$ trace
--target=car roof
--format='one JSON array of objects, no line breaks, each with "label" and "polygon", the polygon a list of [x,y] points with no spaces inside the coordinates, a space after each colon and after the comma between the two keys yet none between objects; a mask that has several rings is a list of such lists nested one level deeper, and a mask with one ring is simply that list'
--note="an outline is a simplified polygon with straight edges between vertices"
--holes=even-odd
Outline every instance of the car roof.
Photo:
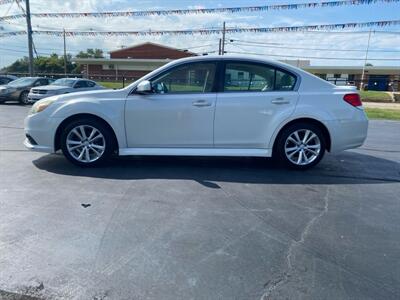
[{"label": "car roof", "polygon": [[285,66],[294,67],[292,66],[287,64],[276,60],[274,59],[270,59],[264,56],[252,55],[229,54],[224,54],[226,55],[208,55],[191,57],[180,59],[178,60],[181,61],[188,61],[186,62],[195,61],[217,60],[234,60],[253,61],[257,62],[268,63],[284,67]]},{"label": "car roof", "polygon": [[0,73],[0,77],[5,78],[13,79],[17,79],[18,77],[13,75],[1,74]]}]

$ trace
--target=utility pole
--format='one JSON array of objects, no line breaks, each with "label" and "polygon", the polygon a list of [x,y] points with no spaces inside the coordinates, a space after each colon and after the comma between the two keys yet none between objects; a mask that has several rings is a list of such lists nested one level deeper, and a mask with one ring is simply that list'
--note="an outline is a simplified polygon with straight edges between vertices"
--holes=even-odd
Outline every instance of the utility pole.
[{"label": "utility pole", "polygon": [[32,28],[31,24],[30,7],[29,0],[25,0],[26,6],[26,14],[27,30],[28,40],[29,60],[29,75],[32,76],[34,75],[33,56],[33,48],[32,43],[33,45],[32,38]]},{"label": "utility pole", "polygon": [[225,33],[226,29],[225,22],[223,22],[222,40],[221,53],[221,55],[224,55],[225,51]]},{"label": "utility pole", "polygon": [[221,55],[222,39],[220,37],[219,42],[219,46],[218,55]]},{"label": "utility pole", "polygon": [[363,85],[365,74],[365,69],[368,57],[369,48],[370,44],[371,34],[372,30],[369,31],[367,46],[366,51],[365,58],[362,70],[361,80],[360,87],[359,86],[360,91],[364,89]]},{"label": "utility pole", "polygon": [[64,74],[66,77],[67,71],[67,61],[66,46],[66,38],[65,27],[63,30],[63,35],[64,51]]}]

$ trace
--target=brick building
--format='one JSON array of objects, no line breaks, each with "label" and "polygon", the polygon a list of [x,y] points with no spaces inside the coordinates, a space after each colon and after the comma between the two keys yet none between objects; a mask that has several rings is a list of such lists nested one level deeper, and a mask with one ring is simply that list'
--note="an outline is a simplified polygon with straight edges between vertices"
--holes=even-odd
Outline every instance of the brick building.
[{"label": "brick building", "polygon": [[83,66],[83,72],[86,77],[98,80],[121,80],[123,76],[130,81],[137,79],[172,60],[198,55],[191,52],[170,47],[149,42],[146,43],[135,45],[134,46],[120,49],[109,52],[111,58],[75,58],[74,61]]}]

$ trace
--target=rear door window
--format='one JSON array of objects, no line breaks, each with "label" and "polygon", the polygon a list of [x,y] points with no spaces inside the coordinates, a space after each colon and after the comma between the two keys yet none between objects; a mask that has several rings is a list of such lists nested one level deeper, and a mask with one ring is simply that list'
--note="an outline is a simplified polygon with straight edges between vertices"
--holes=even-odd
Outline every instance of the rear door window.
[{"label": "rear door window", "polygon": [[226,63],[225,68],[224,86],[223,89],[226,92],[233,92],[254,91],[258,92],[277,91],[290,91],[294,89],[296,81],[296,77],[288,72],[271,66],[252,63],[233,62],[231,63]]}]

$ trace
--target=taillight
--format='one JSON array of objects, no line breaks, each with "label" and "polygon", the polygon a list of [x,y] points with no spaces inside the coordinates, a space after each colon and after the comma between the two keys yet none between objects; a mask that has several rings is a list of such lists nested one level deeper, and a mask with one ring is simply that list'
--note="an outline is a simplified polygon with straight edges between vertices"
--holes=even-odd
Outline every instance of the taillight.
[{"label": "taillight", "polygon": [[362,106],[362,101],[361,103],[360,95],[357,93],[353,93],[349,94],[345,94],[343,98],[343,100],[350,104],[351,105],[355,107]]}]

